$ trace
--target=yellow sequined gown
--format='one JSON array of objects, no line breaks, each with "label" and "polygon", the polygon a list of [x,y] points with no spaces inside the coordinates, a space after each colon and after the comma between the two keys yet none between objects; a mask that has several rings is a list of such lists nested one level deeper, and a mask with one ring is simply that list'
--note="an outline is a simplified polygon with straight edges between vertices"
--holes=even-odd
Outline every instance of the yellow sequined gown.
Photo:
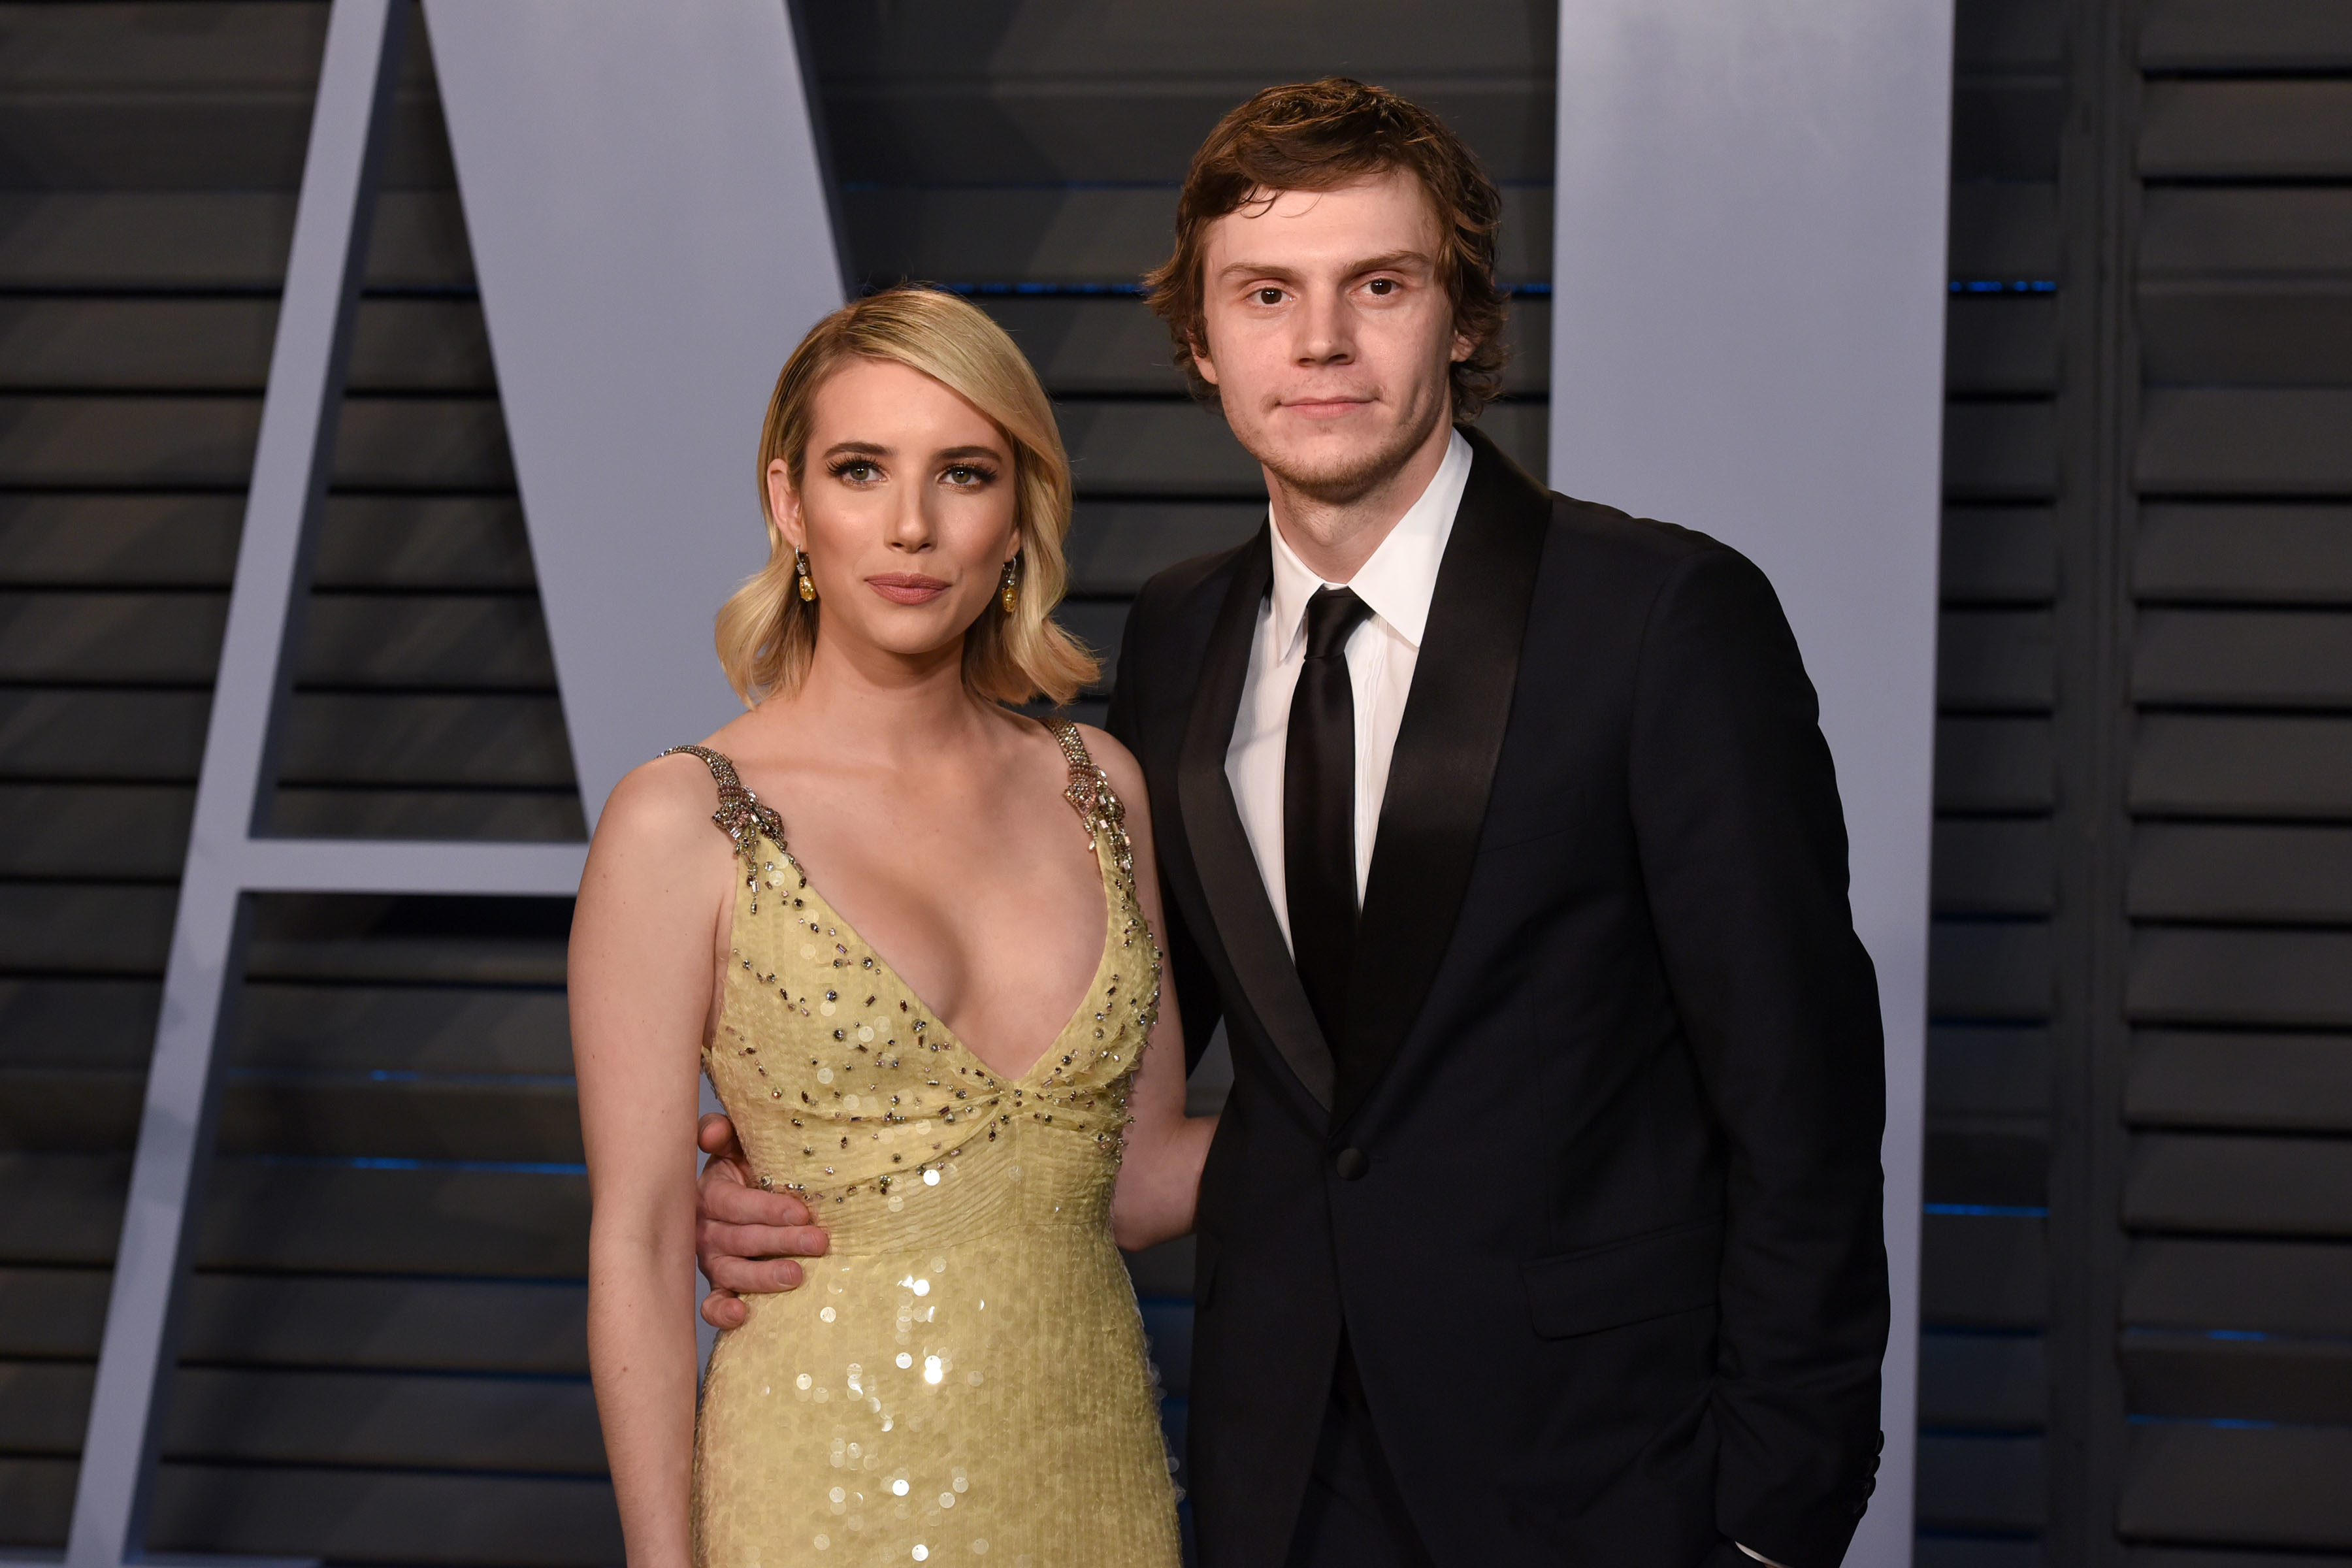
[{"label": "yellow sequined gown", "polygon": [[1067,795],[1094,839],[1108,907],[1103,956],[1079,1010],[1021,1079],[998,1076],[964,1047],[826,902],[787,850],[781,819],[740,784],[726,758],[696,747],[720,787],[717,822],[735,840],[740,869],[721,1015],[704,1063],[763,1185],[802,1192],[831,1241],[795,1291],[750,1299],[748,1322],[719,1338],[705,1379],[695,1447],[695,1562],[708,1568],[944,1563],[990,1568],[1159,1568],[1180,1560],[1173,1491],[1135,1296],[1108,1228],[1129,1087],[1156,1012],[1160,958],[1136,900],[1121,807],[1072,727],[1054,725],[1072,770]]}]

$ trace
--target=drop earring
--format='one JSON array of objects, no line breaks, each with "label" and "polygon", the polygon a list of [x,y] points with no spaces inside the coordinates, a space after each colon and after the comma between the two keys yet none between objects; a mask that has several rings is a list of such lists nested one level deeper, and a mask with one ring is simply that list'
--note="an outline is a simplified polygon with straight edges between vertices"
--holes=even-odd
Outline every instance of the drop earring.
[{"label": "drop earring", "polygon": [[1017,579],[1018,555],[1005,563],[1001,589],[1001,603],[1003,613],[1009,616],[1015,612],[1018,600]]},{"label": "drop earring", "polygon": [[805,603],[814,602],[818,595],[809,574],[808,559],[804,552],[796,550],[797,589],[800,599]]}]

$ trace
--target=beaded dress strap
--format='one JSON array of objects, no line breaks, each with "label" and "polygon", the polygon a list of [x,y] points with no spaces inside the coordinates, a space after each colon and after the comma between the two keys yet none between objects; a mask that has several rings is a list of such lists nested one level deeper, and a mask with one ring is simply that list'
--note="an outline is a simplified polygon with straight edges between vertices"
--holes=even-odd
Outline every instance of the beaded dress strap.
[{"label": "beaded dress strap", "polygon": [[1132,844],[1124,824],[1124,807],[1101,767],[1094,762],[1075,722],[1047,716],[1040,721],[1056,739],[1069,765],[1069,780],[1064,794],[1091,835],[1109,839],[1120,874],[1132,877]]},{"label": "beaded dress strap", "polygon": [[742,784],[730,759],[722,753],[700,745],[680,745],[667,750],[659,755],[689,754],[700,759],[707,766],[718,789],[719,806],[710,818],[734,843],[739,855],[748,863],[757,857],[756,840],[762,833],[781,849],[786,848],[782,818],[774,808],[761,802],[755,793]]}]

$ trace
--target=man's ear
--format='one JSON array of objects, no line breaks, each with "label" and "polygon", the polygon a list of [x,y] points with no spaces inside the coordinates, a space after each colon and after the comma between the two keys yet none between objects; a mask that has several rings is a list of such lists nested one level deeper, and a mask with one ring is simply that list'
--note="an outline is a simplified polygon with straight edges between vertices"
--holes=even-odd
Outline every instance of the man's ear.
[{"label": "man's ear", "polygon": [[1481,344],[1465,335],[1457,333],[1454,337],[1450,358],[1451,363],[1461,363],[1466,361]]},{"label": "man's ear", "polygon": [[1214,362],[1208,353],[1204,336],[1195,335],[1192,341],[1193,367],[1203,381],[1212,385],[1219,384]]}]

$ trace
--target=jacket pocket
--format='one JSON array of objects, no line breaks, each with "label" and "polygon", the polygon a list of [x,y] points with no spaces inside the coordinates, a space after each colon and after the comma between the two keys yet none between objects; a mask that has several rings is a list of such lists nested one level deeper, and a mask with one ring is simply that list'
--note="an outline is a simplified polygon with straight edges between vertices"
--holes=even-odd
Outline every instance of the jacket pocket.
[{"label": "jacket pocket", "polygon": [[1715,1215],[1521,1265],[1535,1332],[1544,1338],[1566,1338],[1627,1325],[1716,1304],[1723,1237],[1722,1216]]}]

